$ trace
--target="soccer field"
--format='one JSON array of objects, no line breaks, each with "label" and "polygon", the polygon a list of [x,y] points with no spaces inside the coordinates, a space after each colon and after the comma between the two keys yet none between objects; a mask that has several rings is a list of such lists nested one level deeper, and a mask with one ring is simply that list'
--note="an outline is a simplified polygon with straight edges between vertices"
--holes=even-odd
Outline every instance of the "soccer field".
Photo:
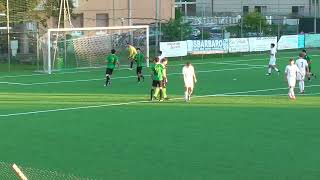
[{"label": "soccer field", "polygon": [[[138,85],[135,72],[124,69],[115,70],[111,87],[103,87],[105,68],[88,71],[68,72],[49,75],[35,74],[0,76],[0,164],[10,165],[15,162],[25,170],[31,179],[48,179],[49,170],[62,174],[72,174],[82,178],[128,180],[147,179],[160,180],[169,179],[266,180],[274,179],[281,180],[318,180],[320,176],[319,162],[320,138],[320,80],[316,79],[306,83],[306,92],[304,96],[298,95],[296,101],[290,101],[287,96],[287,84],[284,79],[284,69],[290,57],[297,57],[299,51],[278,53],[278,64],[282,74],[273,73],[270,77],[265,76],[267,64],[269,60],[268,53],[243,56],[192,60],[198,79],[192,101],[187,103],[183,101],[183,79],[181,73],[183,65],[186,61],[169,61],[168,72],[168,94],[171,100],[163,102],[149,102],[149,95],[151,83],[149,69],[144,69],[146,79],[144,83]],[[309,53],[313,60],[313,72],[320,72],[320,51],[311,49]],[[2,174],[0,165],[0,177],[9,177],[9,172]],[[122,65],[126,65],[127,60],[122,60]]]}]

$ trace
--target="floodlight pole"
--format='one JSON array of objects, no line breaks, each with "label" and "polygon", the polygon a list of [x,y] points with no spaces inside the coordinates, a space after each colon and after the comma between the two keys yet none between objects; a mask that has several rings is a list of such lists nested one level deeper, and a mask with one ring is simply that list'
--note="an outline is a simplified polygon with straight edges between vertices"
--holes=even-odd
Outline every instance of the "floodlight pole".
[{"label": "floodlight pole", "polygon": [[240,9],[242,17],[241,15],[241,20],[240,24],[241,22],[240,27],[241,25],[240,30],[240,35],[242,39],[243,37],[243,20],[244,16],[243,7],[243,0],[241,0],[241,5]]},{"label": "floodlight pole", "polygon": [[6,12],[7,20],[7,39],[8,43],[7,41],[8,45],[7,43],[8,47],[7,46],[8,53],[7,55],[8,59],[8,70],[10,73],[11,69],[11,60],[10,49],[11,51],[10,45],[11,47],[10,40],[10,24],[9,9],[9,0],[7,0],[7,14]]},{"label": "floodlight pole", "polygon": [[161,41],[161,37],[162,27],[161,22],[162,16],[161,11],[162,7],[161,0],[159,2],[159,38],[158,39],[160,43]]},{"label": "floodlight pole", "polygon": [[132,26],[132,4],[131,0],[128,0],[128,26]]},{"label": "floodlight pole", "polygon": [[[281,23],[280,14],[280,0],[278,0],[278,19],[279,17],[278,22],[278,35],[277,40],[281,39],[280,38],[280,21]],[[282,23],[283,23],[283,22],[282,21]]]},{"label": "floodlight pole", "polygon": [[[132,1],[130,0],[128,0],[128,26],[132,26]],[[134,32],[130,31],[130,44],[133,45],[133,33]]]},{"label": "floodlight pole", "polygon": [[317,32],[317,11],[318,7],[317,4],[317,0],[314,0],[314,34],[318,33]]},{"label": "floodlight pole", "polygon": [[117,26],[115,24],[115,0],[113,0],[112,5],[113,3],[113,8],[112,12],[113,16],[113,26]]},{"label": "floodlight pole", "polygon": [[155,14],[155,18],[156,24],[155,22],[156,27],[155,42],[155,55],[157,55],[159,43],[159,38],[158,33],[159,29],[158,25],[159,27],[159,19],[158,21],[159,17],[159,13],[158,0],[155,0],[155,7],[156,9]]}]

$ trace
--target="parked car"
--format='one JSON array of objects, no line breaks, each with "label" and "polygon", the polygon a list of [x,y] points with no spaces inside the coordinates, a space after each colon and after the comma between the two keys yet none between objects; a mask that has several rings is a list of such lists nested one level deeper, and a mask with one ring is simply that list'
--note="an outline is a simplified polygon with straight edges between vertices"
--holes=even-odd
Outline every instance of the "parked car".
[{"label": "parked car", "polygon": [[214,27],[210,29],[211,38],[214,39],[219,39],[223,38],[223,29],[220,27]]},{"label": "parked car", "polygon": [[201,31],[199,29],[195,28],[192,29],[192,34],[191,35],[195,37],[199,36],[201,33]]}]

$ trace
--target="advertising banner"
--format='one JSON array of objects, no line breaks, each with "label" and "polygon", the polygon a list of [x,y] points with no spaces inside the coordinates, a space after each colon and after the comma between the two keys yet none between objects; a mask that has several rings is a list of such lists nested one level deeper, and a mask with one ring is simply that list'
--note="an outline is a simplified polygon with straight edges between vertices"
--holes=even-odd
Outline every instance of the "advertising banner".
[{"label": "advertising banner", "polygon": [[320,47],[320,34],[305,34],[305,47],[308,48],[316,47]]},{"label": "advertising banner", "polygon": [[301,34],[303,35],[298,35],[298,48],[305,48],[305,35]]},{"label": "advertising banner", "polygon": [[277,37],[251,37],[250,39],[249,37],[250,52],[265,51],[266,51],[270,50],[270,46],[272,42],[273,43],[277,46]]},{"label": "advertising banner", "polygon": [[229,51],[230,53],[241,52],[249,52],[250,48],[249,43],[249,39],[247,38],[230,38],[229,41]]},{"label": "advertising banner", "polygon": [[193,54],[216,54],[228,52],[228,40],[220,39],[216,40],[189,40],[187,41],[188,47],[188,53]]},{"label": "advertising banner", "polygon": [[298,35],[282,35],[278,43],[278,48],[279,50],[292,49],[297,49],[299,44],[299,39]]},{"label": "advertising banner", "polygon": [[187,42],[185,41],[177,41],[175,42],[160,42],[160,50],[161,50],[164,57],[174,57],[187,56]]}]

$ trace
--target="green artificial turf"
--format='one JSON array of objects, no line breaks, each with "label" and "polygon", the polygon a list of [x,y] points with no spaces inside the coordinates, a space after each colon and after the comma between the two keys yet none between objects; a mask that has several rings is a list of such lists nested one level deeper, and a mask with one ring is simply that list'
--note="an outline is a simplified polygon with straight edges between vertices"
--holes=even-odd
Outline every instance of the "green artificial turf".
[{"label": "green artificial turf", "polygon": [[[148,102],[151,81],[148,76],[143,84],[137,84],[134,70],[115,70],[112,87],[103,87],[104,68],[88,72],[62,73],[44,75],[0,76],[0,165],[5,166],[16,163],[22,168],[31,179],[55,179],[65,179],[62,175],[73,174],[79,177],[94,179],[138,180],[145,179],[161,180],[168,179],[180,179],[263,180],[318,180],[320,176],[319,162],[320,140],[319,122],[320,108],[320,80],[314,80],[306,83],[306,96],[298,95],[296,102],[287,99],[287,86],[282,72],[279,76],[275,73],[269,77],[265,77],[268,54],[192,60],[197,72],[198,82],[192,102],[184,103],[183,98],[183,81],[181,75],[182,65],[186,61],[170,61],[168,69],[169,76],[168,93],[172,100],[165,102]],[[283,71],[290,56],[297,56],[298,51],[279,53],[278,59],[279,69]],[[313,70],[319,73],[320,63],[319,51],[310,51],[314,61]],[[6,179],[11,173],[8,169],[4,176],[0,167],[0,179]],[[144,69],[145,75],[149,75],[149,69]],[[59,176],[49,171],[58,172]]]}]

